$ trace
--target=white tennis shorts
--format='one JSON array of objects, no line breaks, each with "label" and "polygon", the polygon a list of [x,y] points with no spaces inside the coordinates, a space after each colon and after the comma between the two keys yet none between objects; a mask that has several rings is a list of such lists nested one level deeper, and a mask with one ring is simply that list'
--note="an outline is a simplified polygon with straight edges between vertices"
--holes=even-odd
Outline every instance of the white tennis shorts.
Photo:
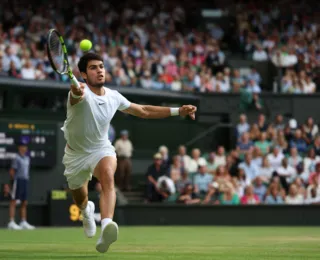
[{"label": "white tennis shorts", "polygon": [[93,152],[89,153],[79,152],[72,150],[67,146],[65,148],[65,153],[62,161],[65,167],[64,175],[66,178],[70,189],[73,190],[77,189],[83,186],[87,182],[85,181],[91,180],[94,170],[96,166],[102,158],[110,156],[116,157],[115,148],[112,146]]}]

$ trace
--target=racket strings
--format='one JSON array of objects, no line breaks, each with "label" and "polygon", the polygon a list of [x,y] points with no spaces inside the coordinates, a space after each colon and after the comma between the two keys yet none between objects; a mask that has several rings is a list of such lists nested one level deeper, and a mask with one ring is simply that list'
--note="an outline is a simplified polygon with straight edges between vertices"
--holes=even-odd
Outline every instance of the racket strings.
[{"label": "racket strings", "polygon": [[66,65],[64,60],[64,56],[63,47],[60,41],[59,37],[56,33],[52,33],[49,38],[49,43],[48,41],[49,46],[49,50],[51,58],[56,70],[61,73],[66,72]]}]

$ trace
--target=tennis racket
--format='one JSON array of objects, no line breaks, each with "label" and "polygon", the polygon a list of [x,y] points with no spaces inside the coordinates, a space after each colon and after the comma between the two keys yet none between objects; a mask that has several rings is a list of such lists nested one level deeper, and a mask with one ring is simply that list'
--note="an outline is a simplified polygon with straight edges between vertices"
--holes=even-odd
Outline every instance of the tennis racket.
[{"label": "tennis racket", "polygon": [[68,60],[68,56],[66,46],[64,42],[63,38],[57,30],[53,29],[52,29],[48,32],[47,41],[47,52],[50,63],[55,72],[61,75],[63,75],[67,74],[69,77],[72,83],[79,89],[80,85],[78,81],[74,76],[70,67]]}]

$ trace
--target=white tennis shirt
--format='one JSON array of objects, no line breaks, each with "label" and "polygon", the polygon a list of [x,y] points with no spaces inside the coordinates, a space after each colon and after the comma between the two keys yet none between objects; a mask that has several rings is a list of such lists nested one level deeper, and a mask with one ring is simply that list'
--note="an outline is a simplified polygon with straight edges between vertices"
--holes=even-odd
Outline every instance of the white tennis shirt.
[{"label": "white tennis shirt", "polygon": [[117,110],[124,110],[130,107],[130,102],[117,91],[104,87],[105,91],[105,95],[99,96],[92,92],[86,84],[84,91],[84,99],[71,107],[70,100],[70,92],[69,92],[67,104],[67,117],[62,128],[61,128],[64,133],[64,137],[71,148],[76,151],[90,153],[105,148],[110,148],[111,144],[108,137],[109,126],[112,119]]}]

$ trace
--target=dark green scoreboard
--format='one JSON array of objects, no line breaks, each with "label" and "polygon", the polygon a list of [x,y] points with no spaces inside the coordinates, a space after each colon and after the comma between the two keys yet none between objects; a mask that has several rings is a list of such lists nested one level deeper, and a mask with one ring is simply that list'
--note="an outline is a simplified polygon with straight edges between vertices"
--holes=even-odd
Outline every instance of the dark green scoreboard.
[{"label": "dark green scoreboard", "polygon": [[[72,198],[70,193],[60,190],[53,190],[49,192],[48,200],[49,226],[82,226],[82,215],[80,210],[75,204]],[[99,207],[99,201],[97,197],[96,198],[90,197],[89,193],[89,199],[95,203],[95,212],[94,217],[96,222],[99,223],[101,219]]]},{"label": "dark green scoreboard", "polygon": [[11,162],[15,157],[17,152],[17,143],[22,142],[28,144],[28,155],[31,160],[31,167],[52,167],[56,164],[57,142],[57,123],[50,123],[27,121],[5,120],[0,120],[0,167],[9,167]]}]

